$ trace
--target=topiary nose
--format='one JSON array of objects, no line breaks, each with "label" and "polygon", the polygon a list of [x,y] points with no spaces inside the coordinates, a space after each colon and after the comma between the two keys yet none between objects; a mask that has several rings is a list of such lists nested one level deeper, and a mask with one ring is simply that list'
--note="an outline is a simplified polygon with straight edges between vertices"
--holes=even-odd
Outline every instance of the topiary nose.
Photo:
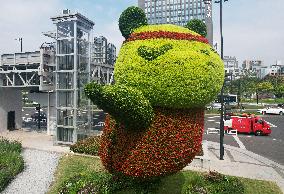
[{"label": "topiary nose", "polygon": [[165,54],[168,51],[174,47],[170,44],[166,44],[158,48],[153,48],[146,46],[140,46],[138,49],[138,55],[145,59],[146,60],[150,61],[154,60],[160,56]]}]

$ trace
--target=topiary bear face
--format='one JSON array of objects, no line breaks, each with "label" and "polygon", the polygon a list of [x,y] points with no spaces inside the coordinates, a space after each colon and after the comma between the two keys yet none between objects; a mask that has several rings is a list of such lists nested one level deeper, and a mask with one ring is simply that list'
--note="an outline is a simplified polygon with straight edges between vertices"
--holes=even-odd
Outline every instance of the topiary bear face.
[{"label": "topiary bear face", "polygon": [[121,48],[115,67],[115,77],[116,83],[136,88],[141,91],[149,100],[153,106],[167,107],[172,108],[183,108],[202,107],[213,100],[219,92],[222,86],[224,78],[224,66],[222,60],[212,47],[207,43],[207,40],[198,34],[185,28],[169,24],[163,25],[154,25],[142,26],[135,30],[124,43]]}]

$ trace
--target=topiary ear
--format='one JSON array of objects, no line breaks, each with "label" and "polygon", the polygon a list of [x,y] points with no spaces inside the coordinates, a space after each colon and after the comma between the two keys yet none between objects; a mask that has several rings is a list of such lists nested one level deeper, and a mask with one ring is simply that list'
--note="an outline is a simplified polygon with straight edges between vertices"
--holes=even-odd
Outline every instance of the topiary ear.
[{"label": "topiary ear", "polygon": [[146,16],[144,12],[141,8],[133,6],[129,7],[125,10],[124,10],[120,16],[119,21],[119,28],[123,37],[124,37],[126,40],[129,36],[133,31],[135,29],[141,26],[147,25],[147,20]]},{"label": "topiary ear", "polygon": [[185,27],[199,34],[204,37],[208,36],[207,35],[207,29],[206,24],[201,20],[197,19],[193,19],[191,20],[187,23]]}]

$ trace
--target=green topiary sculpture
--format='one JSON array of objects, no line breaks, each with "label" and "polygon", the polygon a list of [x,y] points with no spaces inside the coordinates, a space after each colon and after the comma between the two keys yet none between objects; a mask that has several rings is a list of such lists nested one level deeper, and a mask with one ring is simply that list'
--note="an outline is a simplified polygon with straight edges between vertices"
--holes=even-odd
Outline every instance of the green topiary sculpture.
[{"label": "green topiary sculpture", "polygon": [[[222,86],[224,78],[224,65],[219,56],[204,37],[186,28],[173,25],[167,24],[163,25],[154,25],[142,26],[127,31],[132,32],[124,42],[121,48],[115,67],[114,75],[116,83],[112,86],[100,86],[94,83],[89,84],[85,90],[88,97],[108,113],[106,120],[99,154],[105,167],[109,172],[143,179],[162,176],[174,173],[184,168],[200,150],[204,124],[204,106],[215,98]],[[124,17],[123,13],[120,19]]]}]

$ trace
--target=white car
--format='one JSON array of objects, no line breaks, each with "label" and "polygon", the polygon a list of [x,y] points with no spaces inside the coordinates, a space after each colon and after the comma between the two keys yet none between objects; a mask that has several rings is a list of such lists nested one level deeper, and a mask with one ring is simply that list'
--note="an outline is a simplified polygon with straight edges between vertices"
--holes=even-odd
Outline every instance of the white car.
[{"label": "white car", "polygon": [[273,114],[284,115],[284,108],[278,107],[271,107],[267,108],[259,109],[257,112],[264,114]]}]

